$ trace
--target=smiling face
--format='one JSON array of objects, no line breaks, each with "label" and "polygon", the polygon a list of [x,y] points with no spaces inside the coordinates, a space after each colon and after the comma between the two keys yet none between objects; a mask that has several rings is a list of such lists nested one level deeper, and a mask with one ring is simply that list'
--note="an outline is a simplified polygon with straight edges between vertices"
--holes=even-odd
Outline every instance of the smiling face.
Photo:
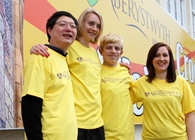
[{"label": "smiling face", "polygon": [[122,46],[117,42],[115,43],[109,43],[104,45],[106,46],[103,46],[100,50],[101,55],[103,56],[103,60],[104,60],[103,64],[110,67],[113,67],[117,65],[117,62],[123,52],[122,50]]},{"label": "smiling face", "polygon": [[154,58],[153,59],[152,63],[154,67],[155,71],[155,73],[167,73],[167,70],[170,62],[170,58],[168,50],[165,46],[161,46],[160,49],[159,47]]},{"label": "smiling face", "polygon": [[90,13],[86,16],[86,20],[85,18],[82,30],[82,35],[84,36],[82,36],[85,40],[89,42],[93,40],[100,34],[100,30],[101,26],[99,17],[95,14],[94,13]]},{"label": "smiling face", "polygon": [[72,44],[76,37],[77,33],[76,25],[75,24],[72,18],[66,16],[62,16],[58,18],[53,28],[52,29],[48,29],[48,32],[51,37],[50,42],[50,44],[60,48],[66,51],[68,47]]}]

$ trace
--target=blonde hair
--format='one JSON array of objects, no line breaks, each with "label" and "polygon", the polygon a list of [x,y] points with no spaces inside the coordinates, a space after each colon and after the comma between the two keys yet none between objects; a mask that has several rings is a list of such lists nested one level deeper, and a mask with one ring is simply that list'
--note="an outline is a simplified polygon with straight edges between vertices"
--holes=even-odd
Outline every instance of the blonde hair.
[{"label": "blonde hair", "polygon": [[100,39],[100,49],[103,49],[104,46],[109,43],[119,43],[120,47],[121,45],[121,50],[123,50],[124,44],[123,38],[120,36],[114,33],[110,33],[104,36]]},{"label": "blonde hair", "polygon": [[85,19],[89,16],[88,15],[93,13],[94,14],[98,16],[100,21],[100,30],[99,34],[95,39],[90,41],[92,44],[96,44],[97,43],[99,38],[101,35],[103,31],[103,19],[101,15],[95,10],[91,8],[87,8],[87,9],[83,11],[79,17],[78,22],[78,28],[77,41],[78,39],[78,38],[82,36],[83,34],[82,35],[84,24]]}]

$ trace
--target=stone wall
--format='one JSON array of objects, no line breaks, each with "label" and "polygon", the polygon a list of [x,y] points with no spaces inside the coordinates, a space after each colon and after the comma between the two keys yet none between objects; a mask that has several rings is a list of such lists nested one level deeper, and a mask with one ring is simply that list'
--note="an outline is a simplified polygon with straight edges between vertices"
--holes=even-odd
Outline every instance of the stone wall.
[{"label": "stone wall", "polygon": [[23,0],[0,0],[0,128],[10,128],[23,127],[22,123],[21,114],[21,102],[22,80],[22,71],[23,65],[22,50],[23,50],[22,46],[23,42],[22,37],[23,13]]},{"label": "stone wall", "polygon": [[13,26],[13,5],[12,0],[0,0],[0,87],[0,127],[3,128],[11,128],[15,127],[14,122],[14,52],[13,39],[14,41],[13,35],[14,31]]},{"label": "stone wall", "polygon": [[18,127],[23,127],[21,113],[21,97],[23,80],[22,78],[23,60],[23,34],[22,30],[23,26],[23,0],[13,0],[13,4],[14,22],[14,31],[15,29],[14,36],[14,49],[15,61],[14,65],[15,69],[15,105],[15,125],[18,129]]}]

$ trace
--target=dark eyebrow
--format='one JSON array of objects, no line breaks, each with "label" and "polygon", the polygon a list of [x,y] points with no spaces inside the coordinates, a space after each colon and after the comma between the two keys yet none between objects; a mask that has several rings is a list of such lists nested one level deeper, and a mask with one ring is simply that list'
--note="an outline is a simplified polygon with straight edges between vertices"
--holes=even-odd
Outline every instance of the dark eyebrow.
[{"label": "dark eyebrow", "polygon": [[77,25],[73,22],[69,22],[62,20],[64,21],[57,21],[55,24],[62,22],[67,23],[73,24]]}]

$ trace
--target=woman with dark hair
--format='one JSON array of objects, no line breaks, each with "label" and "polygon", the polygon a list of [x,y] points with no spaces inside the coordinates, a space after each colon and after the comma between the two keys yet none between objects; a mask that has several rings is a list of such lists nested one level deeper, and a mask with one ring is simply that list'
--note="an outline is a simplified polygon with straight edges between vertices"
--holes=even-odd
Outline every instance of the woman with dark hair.
[{"label": "woman with dark hair", "polygon": [[150,82],[154,79],[156,74],[155,71],[155,67],[154,67],[152,62],[155,57],[157,57],[156,54],[159,48],[164,46],[167,49],[170,60],[169,59],[169,64],[167,70],[167,74],[166,76],[168,84],[170,82],[174,82],[176,79],[176,74],[175,69],[174,60],[171,48],[167,45],[161,42],[160,42],[158,43],[157,43],[154,45],[153,46],[150,50],[148,54],[148,58],[146,64],[148,71],[148,81]]},{"label": "woman with dark hair", "polygon": [[146,64],[148,71],[148,75],[142,77],[135,81],[135,86],[132,91],[132,97],[134,102],[142,102],[144,107],[143,122],[143,126],[142,139],[145,140],[188,140],[194,140],[195,136],[194,129],[195,131],[195,119],[194,115],[195,105],[195,98],[189,85],[183,77],[176,75],[175,70],[173,54],[170,47],[164,43],[160,42],[153,45],[149,51],[147,58]]}]

